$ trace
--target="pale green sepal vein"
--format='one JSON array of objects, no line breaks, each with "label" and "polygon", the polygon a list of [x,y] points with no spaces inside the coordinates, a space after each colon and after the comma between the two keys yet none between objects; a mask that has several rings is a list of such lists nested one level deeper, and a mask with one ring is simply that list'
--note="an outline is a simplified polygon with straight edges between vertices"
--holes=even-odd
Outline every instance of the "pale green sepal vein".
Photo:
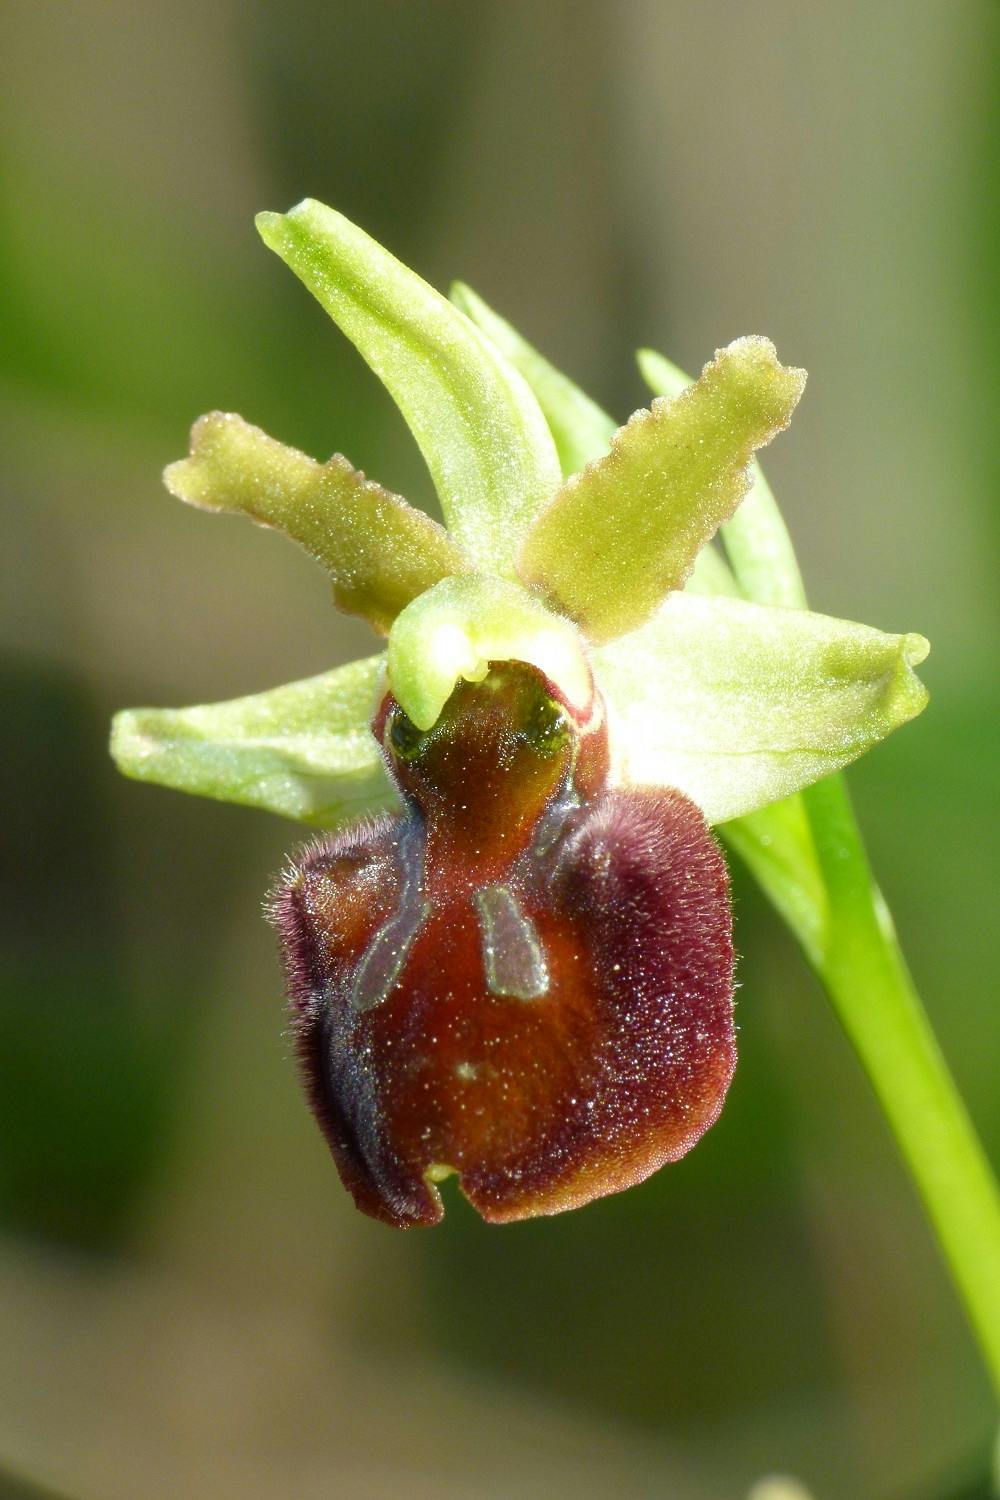
[{"label": "pale green sepal vein", "polygon": [[558,488],[561,472],[555,446],[539,405],[519,373],[458,309],[348,219],[314,200],[306,200],[286,214],[263,213],[255,221],[266,244],[278,253],[313,293],[385,385],[408,424],[431,472],[449,528],[479,568],[511,574],[515,555],[530,522]]},{"label": "pale green sepal vein", "polygon": [[[745,597],[759,603],[796,608],[807,608],[805,591],[793,546],[776,501],[758,461],[754,459],[751,465],[752,487],[729,520],[723,523],[720,534],[741,591]],[[692,384],[692,378],[662,355],[643,348],[637,354],[640,372],[654,395],[673,398]]]},{"label": "pale green sepal vein", "polygon": [[921,711],[928,695],[912,670],[927,655],[927,642],[918,635],[897,636],[809,612],[772,608],[729,598],[673,594],[646,627],[593,651],[594,673],[606,697],[619,777],[630,782],[672,785],[694,799],[711,823],[723,822],[766,806],[845,765]]},{"label": "pale green sepal vein", "polygon": [[396,620],[389,638],[388,680],[395,697],[414,724],[425,730],[433,726],[459,678],[481,682],[487,675],[491,661],[515,659],[537,666],[559,689],[571,706],[584,713],[593,698],[593,683],[582,638],[570,622],[546,609],[541,601],[516,584],[485,575],[467,575],[446,579],[412,603]]},{"label": "pale green sepal vein", "polygon": [[462,551],[443,528],[403,499],[367,479],[338,454],[324,464],[276,441],[235,414],[212,413],[201,418],[192,429],[190,457],[168,466],[164,474],[165,485],[177,498],[206,509],[244,513],[259,523],[276,528],[304,547],[331,575],[335,602],[342,611],[365,617],[379,633],[387,634],[394,618],[412,599],[444,577],[469,567]]},{"label": "pale green sepal vein", "polygon": [[384,674],[385,654],[350,663],[321,675],[258,694],[214,704],[178,709],[131,709],[114,716],[110,751],[120,770],[132,778],[223,801],[261,808],[316,827],[333,827],[399,805],[369,727]]},{"label": "pale green sepal vein", "polygon": [[750,483],[749,463],[754,451],[786,426],[804,387],[805,372],[782,367],[767,339],[741,338],[718,353],[695,384],[671,400],[657,399],[650,410],[637,412],[616,435],[609,453],[569,480],[529,531],[517,565],[522,579],[545,594],[576,621],[593,641],[606,641],[639,627],[670,592],[681,588],[691,571],[698,553],[744,497]]}]

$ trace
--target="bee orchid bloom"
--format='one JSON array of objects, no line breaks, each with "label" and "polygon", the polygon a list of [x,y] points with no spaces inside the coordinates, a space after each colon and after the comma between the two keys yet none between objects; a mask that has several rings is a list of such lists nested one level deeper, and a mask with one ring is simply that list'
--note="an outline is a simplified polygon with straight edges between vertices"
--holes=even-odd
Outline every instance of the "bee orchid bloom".
[{"label": "bee orchid bloom", "polygon": [[[772,523],[766,546],[745,546],[773,505],[753,455],[787,425],[806,380],[758,336],[732,342],[692,382],[655,354],[640,359],[657,399],[619,428],[464,286],[445,299],[339,214],[310,200],[285,215],[260,215],[260,233],[324,305],[390,391],[418,442],[441,499],[444,527],[361,475],[339,454],[322,463],[277,442],[235,415],[212,413],[194,426],[190,456],[165,471],[169,490],[197,507],[243,513],[301,543],[330,574],[336,606],[365,618],[388,642],[384,653],[250,698],[181,710],[132,710],[116,716],[111,749],[129,776],[274,811],[324,831],[291,861],[272,898],[305,1087],[346,1185],[362,1210],[398,1227],[437,1222],[443,1212],[437,1183],[451,1172],[483,1218],[496,1222],[561,1211],[635,1183],[687,1151],[717,1118],[735,1065],[732,926],[726,867],[709,825],[752,838],[766,809],[848,762],[921,710],[927,696],[914,674],[927,642],[817,615],[772,588],[770,605],[752,601],[753,568],[780,570],[784,532]],[[719,530],[734,566],[711,543]]]},{"label": "bee orchid bloom", "polygon": [[297,1040],[312,1101],[346,1183],[363,1209],[398,1226],[436,1222],[443,1212],[435,1183],[455,1170],[467,1196],[487,1221],[560,1211],[636,1182],[686,1151],[718,1115],[735,1064],[731,925],[725,864],[695,805],[675,791],[608,787],[607,729],[598,699],[583,724],[536,667],[502,661],[480,683],[461,681],[430,731],[420,732],[390,694],[376,716],[375,731],[407,809],[401,816],[355,827],[320,842],[293,865],[275,898],[275,920],[283,941]]}]

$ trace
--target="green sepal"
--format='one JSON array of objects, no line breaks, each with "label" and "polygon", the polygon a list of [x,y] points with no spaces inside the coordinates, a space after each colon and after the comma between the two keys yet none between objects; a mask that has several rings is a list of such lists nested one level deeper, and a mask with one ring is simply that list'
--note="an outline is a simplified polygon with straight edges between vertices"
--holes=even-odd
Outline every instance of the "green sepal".
[{"label": "green sepal", "polygon": [[755,450],[786,426],[804,387],[805,372],[781,367],[769,340],[742,338],[717,353],[697,382],[672,400],[657,399],[650,410],[637,412],[615,436],[609,453],[569,480],[533,525],[517,561],[522,580],[543,592],[595,641],[606,641],[635,629],[650,617],[668,593],[683,587],[699,552],[739,503],[750,485],[749,463]]},{"label": "green sepal", "polygon": [[369,726],[384,679],[385,655],[381,654],[333,669],[327,673],[257,694],[220,703],[177,709],[130,709],[114,716],[110,751],[119,769],[127,776],[209,798],[261,808],[313,826],[331,828],[399,804]]},{"label": "green sepal", "polygon": [[613,751],[622,780],[674,786],[696,801],[712,824],[760,809],[848,763],[922,710],[928,694],[911,669],[927,656],[927,642],[918,635],[888,635],[871,628],[803,611],[767,607],[729,598],[674,594],[644,628],[593,651],[595,677],[607,700]]},{"label": "green sepal", "polygon": [[[565,477],[570,477],[607,453],[619,425],[573,382],[546,359],[467,285],[456,281],[451,290],[452,300],[519,370],[533,390],[554,437]],[[694,593],[739,595],[739,590],[722,555],[708,546],[699,552],[685,587]],[[685,376],[681,388],[691,382]]]},{"label": "green sepal", "polygon": [[480,681],[487,677],[490,661],[514,659],[536,665],[557,687],[567,702],[583,714],[589,707],[594,691],[583,640],[569,621],[553,613],[519,585],[485,575],[466,575],[446,579],[413,602],[397,619],[389,636],[387,679],[396,698],[416,727],[425,730],[433,726],[459,678]]},{"label": "green sepal", "polygon": [[561,475],[557,453],[542,412],[524,379],[459,310],[348,219],[316,201],[306,200],[286,214],[260,213],[256,222],[265,243],[279,254],[312,292],[384,383],[408,424],[424,456],[438,492],[447,524],[477,567],[510,574],[520,542],[531,521],[558,488]]},{"label": "green sepal", "polygon": [[[755,602],[794,608],[807,608],[805,591],[791,540],[772,491],[756,458],[751,463],[751,486],[746,496],[729,520],[722,524],[720,535],[743,595]],[[647,348],[636,353],[641,374],[654,395],[674,398],[694,382],[692,378],[662,355]]]},{"label": "green sepal", "polygon": [[332,576],[336,606],[345,612],[365,617],[379,633],[387,634],[394,618],[412,599],[444,577],[469,567],[462,551],[443,528],[403,499],[367,479],[338,454],[323,464],[279,442],[234,414],[212,413],[201,418],[192,429],[190,457],[170,465],[163,474],[167,487],[177,498],[206,509],[244,513],[257,522],[278,529],[305,548]]}]

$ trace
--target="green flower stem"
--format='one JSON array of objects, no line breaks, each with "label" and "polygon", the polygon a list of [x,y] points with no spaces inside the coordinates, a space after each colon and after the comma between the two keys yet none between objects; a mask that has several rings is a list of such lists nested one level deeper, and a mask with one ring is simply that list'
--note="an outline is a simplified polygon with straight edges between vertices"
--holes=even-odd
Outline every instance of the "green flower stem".
[{"label": "green flower stem", "polygon": [[842,777],[833,775],[809,788],[803,795],[829,900],[825,941],[815,967],[869,1078],[924,1203],[977,1336],[996,1388],[1000,1394],[1000,1199],[990,1165],[945,1062],[906,967],[887,908],[874,882]]},{"label": "green flower stem", "polygon": [[[1000,1197],[993,1172],[910,977],[887,906],[874,880],[842,775],[834,774],[758,814],[724,829],[790,927],[820,979],[871,1084],[921,1198],[982,1351],[996,1391],[1000,1396]],[[744,593],[764,603],[806,608],[805,591],[783,518],[760,471],[753,491],[723,533],[731,563]]]}]

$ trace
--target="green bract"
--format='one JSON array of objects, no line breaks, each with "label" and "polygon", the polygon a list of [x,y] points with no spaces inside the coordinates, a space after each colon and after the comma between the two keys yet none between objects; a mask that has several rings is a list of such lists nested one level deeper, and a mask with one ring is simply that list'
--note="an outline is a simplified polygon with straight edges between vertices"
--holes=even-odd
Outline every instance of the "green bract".
[{"label": "green bract", "polygon": [[[606,699],[619,779],[677,787],[728,830],[778,904],[797,911],[802,928],[821,922],[814,865],[795,800],[789,796],[851,760],[922,709],[927,697],[912,670],[929,649],[919,635],[893,635],[807,612],[791,546],[753,453],[787,423],[804,386],[804,373],[781,366],[767,339],[742,338],[717,353],[696,382],[648,350],[639,362],[658,399],[620,428],[463,285],[446,300],[343,217],[310,200],[285,215],[260,215],[261,234],[312,290],[390,390],[419,443],[440,496],[447,530],[361,475],[340,455],[322,463],[282,445],[234,415],[212,414],[195,425],[190,456],[167,469],[167,486],[181,499],[205,508],[243,512],[300,542],[330,572],[336,603],[390,637],[386,654],[250,698],[184,710],[133,710],[116,717],[111,750],[125,774],[213,797],[260,806],[313,825],[331,827],[392,804],[392,794],[368,725],[385,682],[418,727],[432,726],[459,677],[481,679],[490,660],[518,658],[541,667],[569,701],[585,709],[595,683]],[[728,559],[709,545],[718,530]]]}]

